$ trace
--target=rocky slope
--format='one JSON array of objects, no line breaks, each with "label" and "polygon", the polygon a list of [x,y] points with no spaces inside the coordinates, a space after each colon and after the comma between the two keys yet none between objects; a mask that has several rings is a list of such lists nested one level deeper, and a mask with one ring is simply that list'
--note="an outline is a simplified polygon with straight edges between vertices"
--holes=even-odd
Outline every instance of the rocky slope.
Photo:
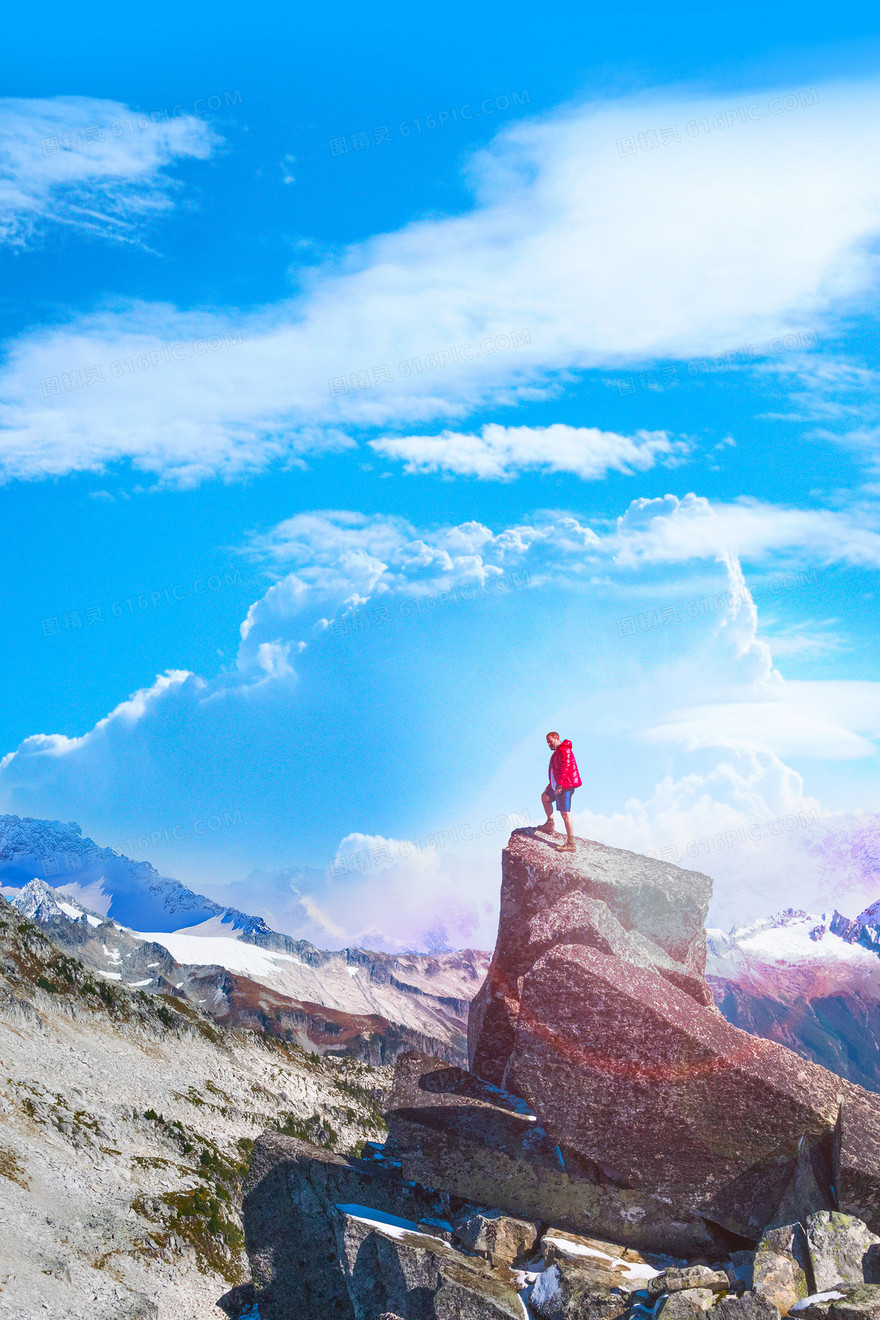
[{"label": "rocky slope", "polygon": [[519,829],[503,852],[499,936],[486,984],[474,1002],[469,1038],[470,1070],[412,1052],[398,1058],[386,1117],[390,1136],[364,1160],[333,1160],[308,1145],[264,1137],[254,1150],[243,1201],[246,1238],[262,1320],[327,1314],[345,1320],[528,1320],[645,1320],[650,1313],[671,1320],[776,1320],[790,1309],[810,1320],[876,1320],[880,1306],[880,1099],[772,1042],[757,1039],[723,1020],[705,982],[704,920],[712,888],[706,876],[580,839],[573,854],[560,854],[546,835]]},{"label": "rocky slope", "polygon": [[380,1109],[388,1074],[348,1060],[321,1060],[295,1046],[247,1032],[223,1030],[183,1000],[111,983],[61,951],[24,915],[0,899],[0,1114],[0,1316],[26,1320],[42,1314],[79,1320],[215,1320],[217,1299],[248,1277],[238,1205],[240,1188],[253,1141],[268,1128],[307,1137],[324,1149],[352,1150],[384,1131]]},{"label": "rocky slope", "polygon": [[708,932],[706,976],[719,1009],[731,1023],[757,1036],[772,1040],[870,1090],[880,1091],[880,917],[874,905],[852,921],[836,913],[815,915],[793,909],[726,933],[714,929]]},{"label": "rocky slope", "polygon": [[[477,950],[434,955],[392,955],[355,949],[327,952],[269,929],[244,914],[222,910],[178,931],[135,932],[110,917],[103,917],[75,895],[90,892],[82,885],[52,887],[44,880],[33,878],[19,888],[6,887],[10,902],[38,923],[55,942],[107,979],[145,990],[174,990],[225,1025],[264,1030],[320,1053],[346,1053],[370,1063],[391,1062],[402,1049],[417,1048],[459,1061],[466,1055],[466,1025],[469,1002],[485,974],[489,956]],[[188,915],[204,915],[191,904]]]}]

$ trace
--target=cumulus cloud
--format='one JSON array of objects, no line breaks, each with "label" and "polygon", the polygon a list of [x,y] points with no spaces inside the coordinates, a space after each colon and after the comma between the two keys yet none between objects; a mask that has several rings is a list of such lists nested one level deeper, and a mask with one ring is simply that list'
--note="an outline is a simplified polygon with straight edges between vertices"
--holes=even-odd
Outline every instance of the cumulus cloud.
[{"label": "cumulus cloud", "polygon": [[205,159],[220,139],[205,122],[190,114],[157,123],[120,103],[89,97],[70,96],[47,99],[0,98],[0,242],[23,246],[51,224],[75,227],[77,231],[129,242],[137,236],[145,222],[172,206],[175,184],[167,169],[176,161],[188,158]]},{"label": "cumulus cloud", "polygon": [[[207,677],[172,671],[118,707],[83,736],[35,735],[5,757],[0,768],[1,807],[22,814],[77,819],[94,838],[169,837],[149,859],[205,890],[280,867],[312,868],[280,895],[256,878],[236,897],[236,905],[277,913],[290,931],[328,942],[404,942],[491,943],[498,883],[497,856],[513,811],[536,820],[546,775],[545,729],[559,728],[574,737],[585,783],[575,804],[580,829],[596,838],[637,849],[676,846],[685,860],[688,841],[824,808],[823,789],[849,773],[853,806],[870,806],[877,793],[870,755],[880,734],[880,684],[789,680],[775,664],[736,552],[736,518],[713,520],[706,500],[669,498],[634,503],[621,520],[595,531],[574,515],[554,514],[495,529],[474,522],[433,528],[351,511],[317,511],[286,520],[249,547],[276,579],[247,615],[236,670]],[[720,893],[753,893],[763,912],[777,900],[764,882],[759,844],[749,836],[745,843],[693,861],[718,879]],[[830,537],[821,521],[789,524],[781,552],[796,546],[802,563],[851,552],[848,536]],[[751,556],[766,569],[781,553],[771,517],[743,538]],[[193,821],[225,815],[236,827],[189,839]],[[788,895],[792,871],[777,858],[774,883]]]},{"label": "cumulus cloud", "polygon": [[[312,273],[303,296],[255,315],[228,311],[206,323],[167,307],[142,306],[23,335],[13,347],[2,377],[2,467],[6,473],[24,476],[99,467],[123,456],[174,481],[253,470],[280,456],[299,455],[346,442],[351,427],[397,431],[465,417],[479,407],[500,406],[556,388],[572,372],[664,357],[690,358],[833,323],[850,300],[874,286],[872,247],[880,222],[880,179],[863,165],[878,150],[880,86],[825,85],[795,110],[641,153],[621,154],[618,144],[651,122],[683,124],[726,112],[731,101],[674,91],[588,104],[517,124],[468,164],[474,204],[461,215],[419,221],[352,248],[340,261]],[[106,382],[97,390],[43,394],[41,380],[102,363]],[[171,362],[165,353],[207,330],[219,337],[240,335],[235,347]],[[112,378],[109,366],[133,353],[155,367]]]},{"label": "cumulus cloud", "polygon": [[489,423],[483,426],[480,434],[445,431],[438,435],[386,436],[370,442],[370,447],[384,456],[403,461],[407,472],[444,472],[498,480],[515,478],[522,470],[535,469],[551,472],[571,472],[585,480],[597,480],[612,470],[628,474],[649,470],[659,462],[668,465],[682,460],[691,450],[689,441],[672,439],[664,432],[639,431],[632,437],[591,428],[555,424],[547,427],[507,426]]}]

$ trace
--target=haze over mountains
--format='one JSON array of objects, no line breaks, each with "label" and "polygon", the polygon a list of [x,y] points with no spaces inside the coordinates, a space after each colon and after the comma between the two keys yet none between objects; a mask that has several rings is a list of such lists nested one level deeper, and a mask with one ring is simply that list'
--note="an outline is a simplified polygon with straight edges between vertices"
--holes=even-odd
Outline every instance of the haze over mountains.
[{"label": "haze over mountains", "polygon": [[[452,1060],[462,1060],[469,1003],[484,978],[489,954],[472,950],[434,954],[355,948],[328,951],[270,928],[263,919],[195,893],[178,881],[85,838],[76,824],[0,816],[0,889],[58,944],[111,982],[183,996],[222,1023],[269,1031],[316,1052],[350,1053],[375,1063],[391,1059],[403,1048],[418,1047]],[[724,1017],[754,1034],[774,1040],[870,1089],[880,1090],[880,898],[853,919],[834,911],[814,914],[794,909],[725,931],[709,929],[707,979]],[[306,876],[291,869],[274,877],[280,895]]]},{"label": "haze over mountains", "polygon": [[464,1057],[468,1004],[484,976],[489,956],[476,950],[432,955],[413,953],[391,954],[356,948],[328,952],[270,929],[263,920],[197,895],[175,880],[158,874],[148,862],[135,862],[82,837],[78,825],[8,816],[0,818],[0,885],[7,898],[58,944],[105,978],[133,988],[181,994],[224,1025],[266,1030],[318,1053],[348,1053],[376,1063],[391,1059],[403,1048],[428,1048],[453,1060]]}]

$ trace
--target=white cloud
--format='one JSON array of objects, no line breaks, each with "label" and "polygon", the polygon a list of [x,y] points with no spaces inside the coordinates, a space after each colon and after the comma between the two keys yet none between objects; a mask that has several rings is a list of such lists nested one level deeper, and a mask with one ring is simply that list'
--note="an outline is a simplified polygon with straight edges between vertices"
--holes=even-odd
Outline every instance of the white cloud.
[{"label": "white cloud", "polygon": [[489,479],[511,479],[528,469],[572,473],[586,480],[597,480],[612,470],[628,474],[649,470],[659,462],[668,465],[682,460],[691,450],[690,442],[670,438],[666,432],[638,432],[632,437],[585,427],[556,424],[545,427],[508,427],[491,423],[483,426],[480,434],[445,431],[438,435],[386,436],[370,442],[370,447],[384,456],[404,461],[406,472],[447,472]]},{"label": "white cloud", "polygon": [[[573,734],[585,784],[574,804],[579,830],[610,843],[638,849],[677,846],[686,860],[688,842],[822,807],[816,784],[848,776],[834,800],[856,809],[877,797],[872,757],[880,731],[880,683],[791,683],[776,668],[731,540],[737,519],[713,521],[705,500],[635,501],[627,515],[598,534],[573,516],[557,514],[496,530],[474,523],[426,529],[397,518],[335,510],[289,518],[250,547],[280,577],[250,609],[235,671],[208,677],[173,671],[119,706],[83,736],[40,735],[27,739],[0,764],[0,803],[6,810],[76,819],[100,839],[169,837],[168,852],[149,855],[156,864],[202,888],[263,868],[307,866],[326,874],[335,856],[345,874],[321,885],[291,886],[281,909],[289,930],[344,943],[377,926],[391,941],[416,942],[419,931],[444,929],[449,943],[491,943],[497,893],[497,856],[513,811],[537,811],[546,776],[546,728]],[[765,884],[763,854],[749,841],[691,862],[763,912],[792,888],[792,855],[775,858],[774,889]],[[766,567],[780,553],[767,516],[744,540]],[[788,526],[801,536],[803,563],[830,544],[809,522]],[[237,905],[278,911],[277,885],[264,895],[255,879]],[[622,609],[655,612],[654,626],[624,633],[617,627]],[[187,842],[193,822],[225,815],[239,824]],[[713,606],[658,619],[661,604],[689,599]],[[370,853],[367,869],[351,859]]]},{"label": "white cloud", "polygon": [[[348,427],[410,428],[453,419],[558,386],[561,373],[668,356],[690,358],[828,323],[875,282],[871,246],[880,227],[880,178],[863,164],[876,156],[880,133],[880,87],[868,84],[821,86],[816,104],[622,158],[616,143],[652,122],[684,124],[728,111],[731,101],[678,92],[589,104],[512,127],[470,163],[475,205],[463,215],[417,222],[353,248],[342,260],[313,274],[301,299],[258,314],[194,318],[169,308],[142,306],[23,336],[12,348],[3,376],[2,465],[7,474],[35,475],[98,467],[124,456],[175,481],[252,470],[276,458],[344,444]],[[242,333],[237,347],[169,364],[162,354],[206,331],[219,335]],[[103,363],[105,384],[44,397],[42,379]],[[111,363],[140,353],[162,365],[112,378]]]},{"label": "white cloud", "polygon": [[730,503],[714,503],[690,493],[680,502],[674,495],[659,499],[634,501],[618,523],[619,554],[622,562],[680,562],[714,552],[734,554],[750,562],[773,556],[780,563],[801,569],[805,560],[821,563],[840,563],[873,568],[880,565],[880,535],[876,508],[870,505],[848,511],[788,508],[747,498]]},{"label": "white cloud", "polygon": [[206,123],[191,115],[155,122],[120,103],[88,97],[69,96],[46,99],[2,98],[0,106],[0,241],[23,246],[42,228],[60,224],[103,237],[132,240],[147,220],[170,207],[175,185],[166,168],[178,159],[207,157],[219,139]]}]

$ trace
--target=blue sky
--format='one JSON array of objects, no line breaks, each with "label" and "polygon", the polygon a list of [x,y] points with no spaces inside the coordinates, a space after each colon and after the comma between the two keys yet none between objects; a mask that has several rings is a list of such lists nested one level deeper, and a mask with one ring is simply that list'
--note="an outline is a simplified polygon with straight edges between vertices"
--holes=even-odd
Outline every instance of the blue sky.
[{"label": "blue sky", "polygon": [[[876,251],[880,217],[878,16],[866,6],[742,5],[731,15],[684,5],[555,9],[551,23],[520,4],[414,13],[409,7],[155,9],[130,16],[109,7],[14,16],[0,109],[1,453],[6,637],[0,808],[68,820],[208,892],[328,944],[376,931],[406,944],[442,926],[450,943],[491,942],[499,850],[514,815],[539,812],[548,726],[573,736],[583,772],[578,832],[700,864],[714,875],[719,921],[789,903],[850,906],[876,894],[872,868],[828,868],[827,832],[865,829],[877,807],[878,380]],[[782,837],[703,847],[702,840],[789,818]]]}]

